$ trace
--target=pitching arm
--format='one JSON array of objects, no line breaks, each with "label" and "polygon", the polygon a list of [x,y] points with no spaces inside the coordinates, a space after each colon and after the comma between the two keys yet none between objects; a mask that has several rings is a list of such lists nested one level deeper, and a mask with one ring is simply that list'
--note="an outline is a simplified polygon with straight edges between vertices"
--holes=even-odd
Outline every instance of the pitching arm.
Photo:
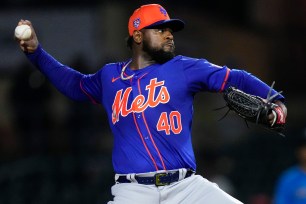
[{"label": "pitching arm", "polygon": [[60,63],[56,60],[50,55],[41,48],[39,45],[37,49],[34,53],[29,54],[29,53],[26,54],[28,58],[48,79],[61,93],[73,100],[82,101],[87,101],[88,98],[81,88],[80,83],[81,79],[85,76],[79,72],[71,68]]},{"label": "pitching arm", "polygon": [[26,20],[20,20],[18,25],[29,25],[31,28],[31,37],[26,40],[15,39],[19,42],[19,46],[26,55],[31,62],[42,72],[59,91],[68,97],[74,100],[83,101],[89,100],[85,93],[81,90],[80,82],[84,75],[77,71],[71,68],[60,63],[50,55],[42,49],[40,45],[34,29],[30,21]]}]

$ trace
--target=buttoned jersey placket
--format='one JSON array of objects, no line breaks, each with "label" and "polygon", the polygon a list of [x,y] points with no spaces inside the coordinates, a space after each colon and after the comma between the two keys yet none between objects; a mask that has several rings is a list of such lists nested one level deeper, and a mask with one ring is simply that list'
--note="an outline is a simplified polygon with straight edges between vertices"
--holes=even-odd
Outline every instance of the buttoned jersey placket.
[{"label": "buttoned jersey placket", "polygon": [[[134,121],[139,134],[146,149],[154,164],[155,168],[158,168],[155,170],[166,170],[162,156],[158,148],[155,143],[153,136],[147,124],[144,112],[145,110],[142,112],[133,112]],[[148,73],[142,73],[140,74],[135,74],[133,78],[131,80],[132,93],[133,101],[138,95],[142,94],[146,95],[146,93],[141,93],[141,89],[140,87],[141,79]]]}]

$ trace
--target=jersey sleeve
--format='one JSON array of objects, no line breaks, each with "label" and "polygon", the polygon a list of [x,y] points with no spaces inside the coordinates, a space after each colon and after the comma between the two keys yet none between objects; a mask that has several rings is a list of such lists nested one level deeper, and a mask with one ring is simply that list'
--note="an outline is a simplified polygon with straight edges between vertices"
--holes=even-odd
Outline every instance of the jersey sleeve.
[{"label": "jersey sleeve", "polygon": [[215,92],[219,92],[223,90],[229,74],[230,69],[225,66],[222,67],[211,63],[204,59],[199,59],[183,57],[182,60],[183,62],[184,72],[187,82],[188,88],[193,92],[206,91]]},{"label": "jersey sleeve", "polygon": [[80,86],[82,90],[87,96],[91,101],[92,103],[97,104],[101,104],[102,98],[102,92],[101,75],[102,69],[100,69],[97,73],[84,76],[81,80],[80,82]]},{"label": "jersey sleeve", "polygon": [[[204,59],[199,59],[184,57],[182,57],[183,64],[184,70],[185,75],[189,89],[193,92],[206,91],[217,92],[221,92],[230,86],[233,86],[247,93],[265,98],[266,98],[270,90],[270,86],[268,85],[258,78],[245,70],[231,69],[225,66],[222,67],[209,62]],[[270,97],[276,94],[275,100],[285,101],[284,95],[279,94],[277,96],[277,90],[272,89]]]},{"label": "jersey sleeve", "polygon": [[44,74],[47,78],[57,89],[59,91],[66,96],[73,100],[80,101],[85,101],[89,99],[80,88],[80,81],[85,75],[67,66],[62,64],[59,62],[49,54],[39,45],[37,49],[36,49],[34,53],[25,53],[27,57],[31,62],[34,65]]},{"label": "jersey sleeve", "polygon": [[[225,85],[225,89],[226,88],[230,86],[233,86],[247,93],[254,95],[259,96],[262,98],[266,98],[269,92],[270,88],[271,87],[258,78],[250,73],[247,72],[247,71],[235,69],[232,69],[229,74],[229,76],[227,81]],[[283,95],[280,94],[275,97],[274,101],[276,100],[285,101],[285,99]],[[277,94],[277,91],[273,88],[270,96]]]}]

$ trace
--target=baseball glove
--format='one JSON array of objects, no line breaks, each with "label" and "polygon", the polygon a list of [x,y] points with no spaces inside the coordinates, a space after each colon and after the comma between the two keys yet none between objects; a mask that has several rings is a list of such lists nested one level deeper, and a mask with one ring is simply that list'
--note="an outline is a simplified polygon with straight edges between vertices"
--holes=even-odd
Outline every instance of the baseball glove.
[{"label": "baseball glove", "polygon": [[[248,94],[234,87],[230,87],[223,92],[223,97],[226,102],[226,106],[230,109],[227,113],[232,110],[236,113],[247,122],[251,122],[257,124],[259,124],[268,129],[280,135],[284,136],[283,132],[285,123],[285,118],[282,109],[276,104],[271,102],[275,97],[281,93],[280,92],[270,97],[271,92],[274,84],[274,81],[269,92],[266,101],[260,97]],[[268,117],[271,113],[275,116],[273,122],[269,121]],[[227,115],[226,114],[223,118]]]}]

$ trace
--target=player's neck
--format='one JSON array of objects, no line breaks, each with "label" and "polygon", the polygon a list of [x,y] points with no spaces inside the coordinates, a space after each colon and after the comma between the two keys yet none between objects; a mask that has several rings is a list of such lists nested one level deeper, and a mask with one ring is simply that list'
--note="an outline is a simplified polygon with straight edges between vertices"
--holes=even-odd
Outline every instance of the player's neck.
[{"label": "player's neck", "polygon": [[141,69],[156,63],[156,61],[152,59],[152,58],[147,55],[134,55],[132,58],[132,63],[131,61],[130,67],[132,70],[136,70]]}]

